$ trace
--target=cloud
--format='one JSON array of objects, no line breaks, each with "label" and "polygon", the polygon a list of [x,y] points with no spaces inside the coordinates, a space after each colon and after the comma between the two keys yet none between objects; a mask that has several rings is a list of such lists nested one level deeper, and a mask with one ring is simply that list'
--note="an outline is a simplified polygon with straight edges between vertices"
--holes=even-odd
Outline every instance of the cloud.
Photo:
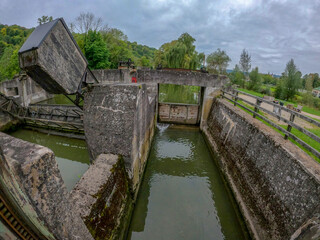
[{"label": "cloud", "polygon": [[134,41],[157,48],[163,44],[179,37],[182,33],[187,32],[193,36],[196,40],[197,51],[208,54],[219,48],[226,50],[232,60],[229,69],[238,63],[240,54],[244,47],[248,50],[252,58],[252,66],[258,66],[261,72],[283,73],[286,63],[293,58],[303,73],[320,72],[320,13],[320,1],[308,0],[223,0],[156,0],[152,1],[144,0],[111,0],[107,1],[99,0],[90,1],[82,0],[69,0],[43,1],[37,0],[25,2],[21,0],[1,0],[0,5],[0,22],[7,24],[17,24],[28,27],[36,26],[37,18],[43,15],[47,15],[55,17],[64,17],[67,22],[72,22],[79,13],[89,11],[102,18],[110,26],[119,28],[127,34],[130,41]]}]

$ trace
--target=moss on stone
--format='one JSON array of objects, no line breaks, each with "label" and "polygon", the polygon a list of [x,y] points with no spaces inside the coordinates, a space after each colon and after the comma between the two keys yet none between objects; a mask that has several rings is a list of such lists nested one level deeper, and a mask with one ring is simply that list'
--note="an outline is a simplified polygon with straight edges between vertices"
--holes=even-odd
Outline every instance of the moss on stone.
[{"label": "moss on stone", "polygon": [[85,223],[88,228],[94,239],[118,239],[120,232],[120,225],[123,225],[123,218],[129,205],[131,204],[132,200],[131,188],[129,182],[127,173],[125,169],[123,158],[120,155],[118,161],[111,170],[111,174],[107,181],[100,189],[98,193],[94,196],[97,200],[91,209],[89,216],[84,219]]}]

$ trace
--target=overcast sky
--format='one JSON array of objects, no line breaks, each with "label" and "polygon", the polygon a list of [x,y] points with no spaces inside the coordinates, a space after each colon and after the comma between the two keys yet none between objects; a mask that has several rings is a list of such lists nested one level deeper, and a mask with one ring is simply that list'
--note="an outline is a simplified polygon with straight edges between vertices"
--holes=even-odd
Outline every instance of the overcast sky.
[{"label": "overcast sky", "polygon": [[182,33],[187,32],[194,37],[197,51],[208,54],[219,48],[226,50],[232,61],[228,68],[232,69],[239,60],[240,53],[244,47],[248,50],[252,58],[252,66],[258,66],[261,72],[267,72],[279,74],[284,71],[286,63],[292,58],[295,60],[296,64],[303,74],[311,72],[320,72],[320,0],[278,0],[197,0],[108,0],[56,0],[52,1],[40,0],[27,1],[17,0],[0,0],[0,23],[9,25],[16,24],[27,27],[33,27],[37,25],[37,18],[43,15],[53,16],[53,18],[63,17],[70,24],[80,13],[89,11],[102,18],[105,24],[121,29],[128,36],[129,40],[157,48],[163,44],[179,37]]}]

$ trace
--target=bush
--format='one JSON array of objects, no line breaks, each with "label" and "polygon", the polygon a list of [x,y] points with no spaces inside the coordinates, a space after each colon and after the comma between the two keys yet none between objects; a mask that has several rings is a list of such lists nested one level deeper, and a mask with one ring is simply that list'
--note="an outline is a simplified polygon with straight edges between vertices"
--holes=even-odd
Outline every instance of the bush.
[{"label": "bush", "polygon": [[266,95],[271,96],[272,96],[272,93],[269,87],[265,87],[261,88],[259,92]]}]

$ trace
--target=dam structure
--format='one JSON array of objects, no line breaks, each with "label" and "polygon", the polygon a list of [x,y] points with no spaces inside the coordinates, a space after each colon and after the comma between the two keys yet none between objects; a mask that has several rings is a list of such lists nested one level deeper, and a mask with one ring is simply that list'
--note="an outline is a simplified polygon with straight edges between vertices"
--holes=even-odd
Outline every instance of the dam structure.
[{"label": "dam structure", "polygon": [[[0,199],[1,237],[8,239],[259,239],[320,239],[320,165],[301,149],[261,122],[220,96],[221,89],[229,83],[228,77],[193,71],[112,69],[90,70],[87,61],[81,52],[63,19],[59,18],[36,28],[19,51],[20,68],[41,87],[42,97],[61,93],[74,102],[74,106],[31,103],[30,98],[18,98],[16,89],[13,95],[0,94],[0,129],[7,132],[0,132]],[[178,86],[196,86],[198,90],[191,97],[193,102],[163,101],[163,86],[179,90]],[[12,93],[11,87],[6,91]]]}]

